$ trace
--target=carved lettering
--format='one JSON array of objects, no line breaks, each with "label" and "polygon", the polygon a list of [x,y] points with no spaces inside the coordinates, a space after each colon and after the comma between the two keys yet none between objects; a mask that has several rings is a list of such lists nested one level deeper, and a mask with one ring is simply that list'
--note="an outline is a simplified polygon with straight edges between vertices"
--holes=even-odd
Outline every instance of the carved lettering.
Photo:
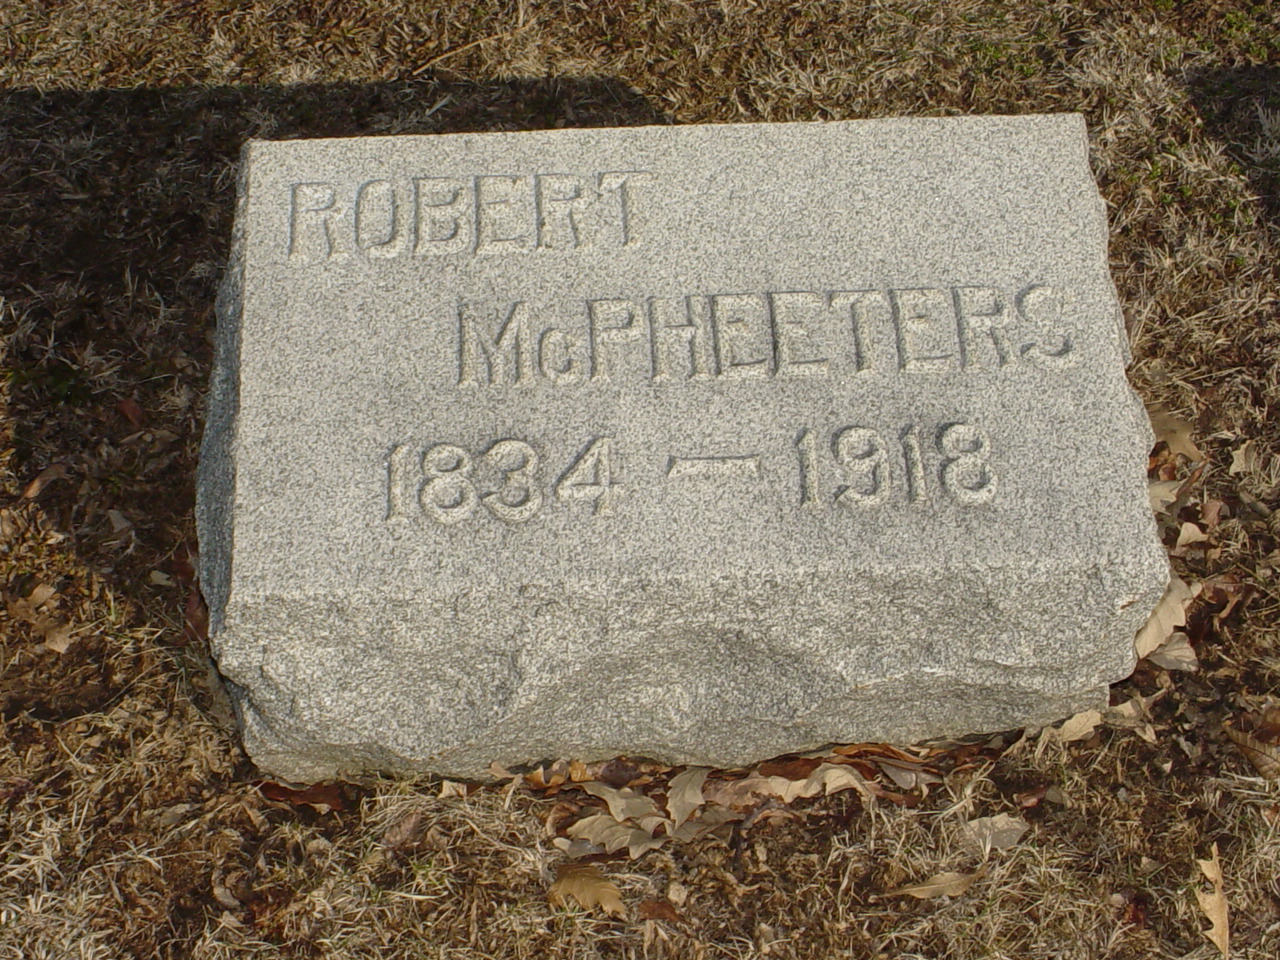
[{"label": "carved lettering", "polygon": [[908,373],[945,371],[956,368],[959,348],[957,324],[952,300],[942,288],[910,288],[891,290],[892,314],[897,344],[899,369]]},{"label": "carved lettering", "polygon": [[952,423],[941,428],[938,437],[938,448],[945,458],[941,466],[941,485],[951,497],[963,504],[974,505],[988,502],[995,497],[997,480],[989,462],[990,442],[984,431],[967,423]]},{"label": "carved lettering", "polygon": [[421,453],[404,444],[395,444],[387,456],[387,499],[385,520],[407,519],[415,515],[418,509],[418,497],[423,478],[421,468]]},{"label": "carved lettering", "polygon": [[526,442],[514,439],[503,439],[494,443],[484,455],[484,460],[496,466],[501,474],[502,484],[499,490],[484,494],[480,500],[498,518],[511,523],[521,523],[529,520],[541,509],[543,494],[537,485],[539,458],[535,450]]},{"label": "carved lettering", "polygon": [[889,453],[880,434],[873,429],[857,426],[840,429],[833,437],[832,444],[836,462],[846,469],[847,482],[836,489],[834,494],[835,502],[843,505],[879,503],[887,497],[890,489],[891,471]]},{"label": "carved lettering", "polygon": [[712,375],[710,362],[705,298],[685,297],[651,297],[648,301],[651,361],[651,379],[655,381],[704,379]]},{"label": "carved lettering", "polygon": [[966,286],[953,288],[952,292],[959,331],[960,365],[965,368],[991,365],[1006,366],[1014,360],[1014,352],[1009,339],[1008,329],[1014,318],[1008,302],[999,289],[992,287]]},{"label": "carved lettering", "polygon": [[537,211],[537,246],[544,249],[570,249],[579,247],[582,243],[578,222],[579,210],[589,205],[590,199],[584,194],[582,178],[569,174],[540,174],[535,176]]},{"label": "carved lettering", "polygon": [[341,233],[335,223],[338,217],[335,185],[325,182],[306,182],[292,184],[290,200],[290,224],[288,244],[288,256],[290,260],[328,260],[344,253],[340,246]]},{"label": "carved lettering", "polygon": [[[481,451],[446,442],[392,445],[383,462],[386,480],[384,519],[390,524],[418,521],[445,528],[460,527],[485,515],[510,524],[528,523],[549,507],[577,509],[576,504],[590,505],[590,515],[609,518],[629,487],[621,479],[620,454],[613,436],[597,436],[576,449],[551,455],[551,462],[561,464],[558,480],[542,469],[547,457],[533,444],[517,437],[501,437]],[[794,440],[799,470],[799,506],[816,515],[834,509],[856,514],[886,504],[917,508],[936,497],[962,507],[980,507],[996,499],[999,487],[994,451],[988,434],[976,424],[956,420],[929,429],[915,422],[889,429],[854,423],[829,432],[803,429]],[[648,447],[632,481],[640,496],[653,496],[661,482],[691,484],[717,501],[732,495],[727,484],[753,484],[767,479],[763,466],[768,454],[757,452],[710,456],[664,455]],[[934,438],[931,449],[921,438]]]},{"label": "carved lettering", "polygon": [[617,239],[621,246],[628,246],[635,242],[635,230],[633,226],[633,203],[632,192],[637,181],[653,175],[644,170],[602,172],[598,176],[597,180],[600,197],[612,192],[616,197],[616,221]]},{"label": "carved lettering", "polygon": [[1062,326],[1063,294],[1050,285],[1033,285],[1019,292],[1016,305],[1019,317],[1037,331],[1037,339],[1024,342],[1020,349],[1021,356],[1037,365],[1050,367],[1071,365],[1075,362],[1073,338]]},{"label": "carved lettering", "polygon": [[458,315],[458,385],[514,384],[568,386],[590,382],[682,382],[713,378],[750,381],[869,374],[881,377],[939,375],[965,370],[983,370],[995,374],[1020,367],[1063,368],[1074,362],[1074,344],[1063,320],[1063,295],[1051,286],[1036,284],[1015,292],[988,286],[971,286],[818,291],[789,290],[740,293],[586,299],[561,304],[523,301],[460,305]]},{"label": "carved lettering", "polygon": [[482,504],[492,516],[509,523],[523,523],[533,518],[540,510],[544,500],[539,473],[540,457],[526,441],[505,437],[495,442],[478,458],[462,447],[447,443],[433,444],[424,449],[404,444],[396,444],[388,455],[387,520],[425,519],[444,526],[456,526],[472,519]]},{"label": "carved lettering", "polygon": [[639,342],[644,331],[642,326],[643,310],[635,301],[622,299],[589,300],[587,304],[590,327],[591,343],[591,379],[596,380],[609,380],[618,360],[617,355],[626,345]]},{"label": "carved lettering", "polygon": [[532,178],[519,176],[498,176],[483,175],[474,177],[475,220],[475,249],[477,253],[526,249],[532,246],[535,218]]},{"label": "carved lettering", "polygon": [[612,515],[615,502],[625,493],[625,486],[619,482],[612,437],[600,437],[593,441],[573,463],[556,484],[555,491],[557,498],[563,501],[586,501],[592,503],[592,513],[599,516]]},{"label": "carved lettering", "polygon": [[555,328],[549,328],[540,335],[538,349],[538,369],[544,379],[555,384],[571,384],[581,379],[581,363],[574,353],[582,345],[582,339]]},{"label": "carved lettering", "polygon": [[355,194],[354,213],[354,235],[357,248],[372,257],[385,258],[398,256],[404,246],[404,239],[406,231],[396,193],[389,180],[371,180],[360,185]]},{"label": "carved lettering", "polygon": [[452,525],[468,519],[475,510],[479,497],[471,478],[472,459],[466,451],[452,444],[438,444],[425,451],[422,460],[423,484],[420,489],[418,498],[422,510],[433,519],[442,524]]},{"label": "carved lettering", "polygon": [[769,311],[766,298],[756,294],[731,294],[711,296],[711,310],[718,375],[723,378],[759,378],[771,375],[773,350],[771,339]]},{"label": "carved lettering", "polygon": [[353,253],[369,259],[388,259],[406,256],[525,254],[539,251],[570,252],[591,248],[603,251],[633,246],[645,238],[644,217],[638,216],[637,187],[653,176],[644,170],[621,171],[492,173],[472,176],[408,176],[298,183],[290,184],[286,258],[289,263],[318,263]]},{"label": "carved lettering", "polygon": [[814,330],[820,326],[825,318],[828,302],[828,296],[815,292],[780,292],[769,294],[774,337],[777,375],[785,377],[802,377],[825,376],[830,369],[830,361],[824,356],[814,356]]},{"label": "carved lettering", "polygon": [[759,477],[761,456],[757,455],[710,457],[670,457],[666,474],[669,478],[725,479],[736,478],[755,479]]},{"label": "carved lettering", "polygon": [[878,317],[881,321],[888,318],[889,310],[885,293],[881,290],[870,289],[866,290],[839,291],[828,294],[833,308],[847,312],[854,351],[853,363],[855,372],[861,373],[872,368],[871,341],[871,327]]},{"label": "carved lettering", "polygon": [[416,231],[414,253],[421,257],[471,251],[473,230],[471,194],[469,182],[455,178],[423,177],[413,179],[415,222]]},{"label": "carved lettering", "polygon": [[458,384],[464,386],[503,383],[520,383],[529,377],[532,356],[528,305],[522,301],[481,307],[461,303],[457,311],[459,335],[458,348]]},{"label": "carved lettering", "polygon": [[810,430],[803,430],[796,442],[801,505],[818,511],[833,505],[856,509],[894,502],[910,505],[925,505],[932,500],[931,490],[963,506],[978,506],[991,502],[997,494],[997,481],[990,440],[981,427],[958,421],[942,425],[934,431],[936,453],[927,453],[920,437],[930,435],[916,423],[905,424],[894,433],[863,425],[850,425],[832,432],[830,448],[838,484],[830,489],[823,487],[824,470],[817,436]]}]

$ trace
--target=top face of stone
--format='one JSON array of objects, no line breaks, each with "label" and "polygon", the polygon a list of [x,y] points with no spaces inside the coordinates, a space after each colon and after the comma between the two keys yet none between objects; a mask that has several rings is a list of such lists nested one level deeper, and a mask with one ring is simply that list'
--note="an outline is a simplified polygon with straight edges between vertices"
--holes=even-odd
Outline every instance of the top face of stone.
[{"label": "top face of stone", "polygon": [[1096,565],[1153,547],[1139,465],[1148,429],[1122,374],[1127,351],[1106,259],[1106,220],[1087,162],[1084,122],[1076,114],[474,134],[250,143],[238,226],[241,230],[233,590],[241,598],[389,592],[399,598],[445,598],[533,581],[607,585],[637,576],[707,584],[720,576],[802,570],[979,569]]}]

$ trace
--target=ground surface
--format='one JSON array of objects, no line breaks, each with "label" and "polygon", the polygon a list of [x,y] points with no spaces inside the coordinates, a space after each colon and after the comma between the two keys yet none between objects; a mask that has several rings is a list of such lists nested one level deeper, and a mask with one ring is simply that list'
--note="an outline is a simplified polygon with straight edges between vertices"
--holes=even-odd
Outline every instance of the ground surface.
[{"label": "ground surface", "polygon": [[[1216,897],[1196,863],[1219,851],[1235,958],[1280,955],[1280,787],[1246,759],[1229,735],[1277,705],[1280,530],[1280,15],[1252,2],[882,3],[657,2],[286,3],[269,0],[8,0],[0,6],[0,304],[3,383],[0,466],[0,958],[232,957],[878,957],[1139,958],[1219,955],[1204,933]],[[1171,672],[1149,662],[1113,693],[1120,710],[1079,741],[1035,731],[937,762],[943,783],[889,783],[878,800],[854,791],[770,806],[718,831],[628,860],[625,852],[590,860],[622,893],[614,914],[548,901],[564,826],[599,803],[579,790],[487,789],[462,797],[427,781],[330,786],[308,796],[261,784],[232,737],[209,663],[191,577],[193,473],[209,364],[213,297],[230,234],[236,153],[244,138],[1056,110],[1083,110],[1112,224],[1113,269],[1135,346],[1134,385],[1190,423],[1199,459],[1174,427],[1153,453],[1153,477],[1173,499],[1160,518],[1181,575],[1203,585],[1185,629],[1201,669]],[[1031,827],[1012,847],[981,852],[966,837],[965,822],[1004,813]],[[948,870],[970,879],[958,896],[917,898],[892,891]]]}]

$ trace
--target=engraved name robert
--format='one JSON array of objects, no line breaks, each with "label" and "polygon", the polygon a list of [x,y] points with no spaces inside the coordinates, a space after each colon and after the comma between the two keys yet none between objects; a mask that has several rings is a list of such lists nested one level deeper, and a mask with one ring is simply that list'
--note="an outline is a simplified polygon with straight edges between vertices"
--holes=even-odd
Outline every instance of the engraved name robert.
[{"label": "engraved name robert", "polygon": [[641,218],[636,213],[642,189],[652,175],[639,169],[606,171],[458,176],[427,175],[398,178],[298,182],[290,185],[284,198],[288,205],[287,259],[292,264],[323,262],[355,256],[375,259],[529,253],[534,251],[623,248],[638,243]]},{"label": "engraved name robert", "polygon": [[879,370],[910,375],[1029,364],[1043,368],[1075,363],[1074,335],[1064,321],[1069,296],[1050,284],[1030,284],[1020,289],[974,286],[717,293],[700,295],[586,299],[553,305],[520,301],[461,302],[456,305],[456,384],[464,388],[545,383],[560,386],[615,380],[679,381],[844,376]]}]

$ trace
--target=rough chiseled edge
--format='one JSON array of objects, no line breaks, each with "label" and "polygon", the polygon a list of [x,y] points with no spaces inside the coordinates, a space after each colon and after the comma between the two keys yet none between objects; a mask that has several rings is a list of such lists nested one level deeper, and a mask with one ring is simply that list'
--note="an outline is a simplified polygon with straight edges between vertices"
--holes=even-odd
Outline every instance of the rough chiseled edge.
[{"label": "rough chiseled edge", "polygon": [[[468,742],[451,745],[430,756],[403,754],[375,733],[354,734],[338,715],[321,722],[305,718],[325,691],[310,684],[282,690],[270,678],[276,674],[242,662],[244,687],[238,690],[246,749],[260,766],[278,776],[299,781],[383,771],[427,772],[468,779],[485,779],[492,761],[511,767],[564,757],[593,761],[628,753],[674,764],[690,763],[724,768],[749,764],[773,755],[819,748],[829,743],[880,739],[897,742],[1049,724],[1084,709],[1105,707],[1107,684],[1121,679],[1133,670],[1133,646],[1124,647],[1161,594],[1169,568],[1162,552],[1148,551],[1121,594],[1102,585],[1114,605],[1111,614],[1096,621],[1078,643],[1083,660],[1093,666],[1091,651],[1107,651],[1091,672],[1076,674],[1070,664],[1058,663],[1058,676],[964,678],[948,674],[896,674],[862,683],[835,684],[824,691],[815,690],[801,717],[792,722],[728,720],[723,730],[707,730],[706,747],[678,733],[669,740],[651,731],[639,739],[626,723],[610,730],[607,717],[586,721],[589,735],[573,736],[560,731],[528,736],[522,730],[551,729],[543,723],[573,702],[572,681],[542,697],[539,704],[477,728]],[[773,672],[764,668],[760,702],[768,704],[778,693],[768,685]],[[732,701],[725,708],[730,715],[750,715],[743,701]],[[247,610],[243,627],[253,634],[255,617]],[[1065,630],[1081,630],[1067,618],[1062,622]],[[344,624],[330,623],[340,634]]]},{"label": "rough chiseled edge", "polygon": [[[933,739],[1049,725],[1087,709],[1106,709],[1110,687],[1102,686],[1065,694],[1019,691],[1024,707],[1017,722],[975,721],[969,724],[949,722],[945,725],[904,721],[868,721],[857,725],[857,735],[834,739],[786,737],[787,729],[779,728],[771,746],[748,749],[726,748],[676,754],[646,750],[633,744],[603,743],[594,749],[548,746],[546,750],[518,752],[483,741],[424,760],[409,759],[379,743],[343,743],[316,737],[312,732],[301,729],[292,716],[267,720],[253,704],[249,692],[233,687],[232,696],[240,715],[244,747],[259,768],[281,779],[301,783],[382,773],[414,775],[425,773],[478,782],[493,779],[493,763],[515,770],[567,758],[593,762],[626,755],[672,765],[692,765],[726,769],[747,767],[776,756],[821,749],[834,743],[865,742],[910,743]],[[918,679],[885,681],[867,695],[901,701],[934,696]],[[955,698],[975,702],[994,699],[1007,700],[1010,694],[993,685],[947,689]]]},{"label": "rough chiseled edge", "polygon": [[1087,122],[1083,114],[1073,112],[1059,115],[1078,118],[1078,130],[1081,168],[1094,184],[1093,199],[1095,210],[1094,222],[1097,226],[1097,231],[1092,240],[1095,249],[1099,252],[1111,292],[1114,317],[1123,364],[1127,368],[1133,361],[1132,348],[1121,303],[1110,269],[1109,257],[1110,231],[1106,202],[1097,186],[1097,179],[1090,162],[1090,142]]},{"label": "rough chiseled edge", "polygon": [[235,450],[239,401],[240,328],[246,286],[250,159],[252,140],[242,148],[237,179],[237,200],[228,265],[220,286],[215,309],[217,327],[214,343],[213,366],[206,403],[206,419],[197,469],[195,513],[199,546],[199,580],[209,611],[210,636],[215,637],[221,631],[230,599],[234,533],[235,471]]}]

